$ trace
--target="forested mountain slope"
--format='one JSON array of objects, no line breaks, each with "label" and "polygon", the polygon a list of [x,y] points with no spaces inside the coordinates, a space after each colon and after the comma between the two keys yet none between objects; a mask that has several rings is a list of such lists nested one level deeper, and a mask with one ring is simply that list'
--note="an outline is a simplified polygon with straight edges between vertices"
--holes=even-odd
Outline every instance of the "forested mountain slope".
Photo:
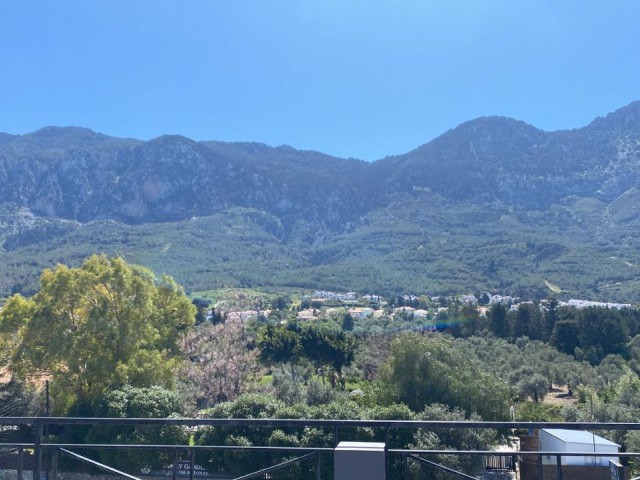
[{"label": "forested mountain slope", "polygon": [[578,130],[545,132],[520,121],[501,117],[486,117],[469,121],[408,153],[369,163],[311,152],[252,143],[196,142],[181,136],[164,136],[148,141],[113,138],[81,128],[48,127],[27,135],[0,134],[0,224],[2,292],[31,289],[38,270],[59,261],[76,262],[93,252],[117,253],[161,271],[165,270],[190,288],[203,289],[220,285],[274,285],[390,291],[424,291],[499,290],[508,293],[544,295],[551,283],[567,294],[637,302],[638,220],[640,145],[640,102],[635,102]]}]

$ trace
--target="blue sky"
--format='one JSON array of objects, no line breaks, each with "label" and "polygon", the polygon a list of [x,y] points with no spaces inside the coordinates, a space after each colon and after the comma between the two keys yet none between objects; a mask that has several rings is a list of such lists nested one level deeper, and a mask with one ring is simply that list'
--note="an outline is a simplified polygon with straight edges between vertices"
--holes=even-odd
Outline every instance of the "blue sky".
[{"label": "blue sky", "polygon": [[197,140],[253,141],[317,150],[338,156],[372,160],[409,151],[462,122],[483,115],[506,115],[548,130],[575,128],[640,98],[640,0],[597,1],[593,0],[395,0],[259,0],[123,0],[3,0],[0,6],[0,131],[16,134],[27,133],[48,125],[84,126],[109,135],[147,139],[167,133],[181,134]]}]

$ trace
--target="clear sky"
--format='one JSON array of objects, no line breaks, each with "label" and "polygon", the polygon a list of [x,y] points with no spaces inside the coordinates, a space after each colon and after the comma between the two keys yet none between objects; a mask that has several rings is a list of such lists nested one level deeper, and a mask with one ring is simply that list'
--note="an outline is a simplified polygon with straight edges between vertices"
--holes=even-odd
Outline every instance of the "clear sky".
[{"label": "clear sky", "polygon": [[199,140],[254,141],[320,151],[338,156],[373,160],[411,150],[464,121],[483,115],[506,115],[548,130],[579,127],[640,97],[640,0],[194,0],[2,0],[0,7],[0,131],[16,134],[27,133],[48,125],[80,125],[109,135],[147,139],[171,132]]}]

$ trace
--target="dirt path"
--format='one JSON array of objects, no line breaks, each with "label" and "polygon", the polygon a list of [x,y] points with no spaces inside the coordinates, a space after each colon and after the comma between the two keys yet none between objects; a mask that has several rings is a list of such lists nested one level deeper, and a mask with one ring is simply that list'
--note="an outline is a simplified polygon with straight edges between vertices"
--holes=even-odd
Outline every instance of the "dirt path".
[{"label": "dirt path", "polygon": [[543,403],[547,404],[558,405],[566,405],[576,403],[576,399],[575,396],[569,396],[568,389],[566,385],[554,385],[554,388],[547,393],[544,398]]}]

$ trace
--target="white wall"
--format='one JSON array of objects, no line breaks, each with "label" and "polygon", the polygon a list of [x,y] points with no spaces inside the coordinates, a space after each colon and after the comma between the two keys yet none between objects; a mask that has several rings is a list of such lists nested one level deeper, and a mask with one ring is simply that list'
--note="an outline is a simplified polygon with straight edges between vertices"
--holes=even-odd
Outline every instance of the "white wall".
[{"label": "white wall", "polygon": [[[594,452],[594,445],[585,443],[566,443],[562,440],[542,430],[539,432],[540,450],[544,451],[573,452]],[[594,457],[588,456],[562,456],[562,465],[599,466],[609,466],[609,460],[619,461],[619,458],[614,456],[600,456]],[[613,445],[603,445],[595,443],[595,451],[599,453],[617,453],[617,447]],[[550,456],[545,455],[542,459],[542,463],[548,465],[556,465],[557,459],[556,455]]]}]

